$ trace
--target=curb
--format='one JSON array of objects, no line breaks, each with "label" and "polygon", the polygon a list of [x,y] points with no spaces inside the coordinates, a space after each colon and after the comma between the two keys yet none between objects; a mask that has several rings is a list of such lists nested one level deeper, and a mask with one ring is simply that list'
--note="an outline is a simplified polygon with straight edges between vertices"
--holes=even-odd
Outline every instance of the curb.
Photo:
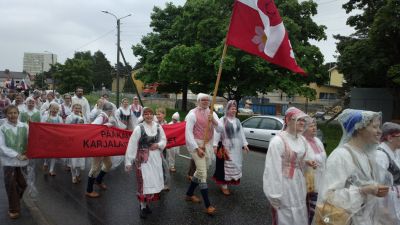
[{"label": "curb", "polygon": [[33,199],[27,195],[24,195],[23,200],[26,205],[32,216],[34,221],[39,225],[53,225],[44,215],[40,209],[37,204],[37,201]]}]

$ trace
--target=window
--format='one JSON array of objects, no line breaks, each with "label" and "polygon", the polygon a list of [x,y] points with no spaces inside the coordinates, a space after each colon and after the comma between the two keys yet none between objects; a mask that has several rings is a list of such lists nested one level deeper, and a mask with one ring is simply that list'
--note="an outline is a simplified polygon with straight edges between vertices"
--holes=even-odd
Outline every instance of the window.
[{"label": "window", "polygon": [[258,117],[254,117],[252,118],[251,118],[246,121],[242,124],[243,127],[250,128],[257,128],[257,127],[261,120],[262,119]]},{"label": "window", "polygon": [[337,98],[335,93],[326,93],[323,92],[319,93],[319,99],[327,99],[325,100],[330,99],[335,99]]},{"label": "window", "polygon": [[275,130],[279,130],[283,127],[282,126],[280,122],[274,119],[268,118],[263,118],[259,126],[260,129]]}]

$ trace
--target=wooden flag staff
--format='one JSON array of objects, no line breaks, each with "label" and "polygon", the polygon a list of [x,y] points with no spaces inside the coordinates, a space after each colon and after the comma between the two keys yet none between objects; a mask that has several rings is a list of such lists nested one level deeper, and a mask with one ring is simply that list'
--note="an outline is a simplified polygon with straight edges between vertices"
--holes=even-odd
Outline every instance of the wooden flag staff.
[{"label": "wooden flag staff", "polygon": [[202,145],[202,149],[206,149],[205,148],[206,143],[210,140],[206,140],[208,139],[208,134],[210,126],[211,120],[213,120],[214,105],[216,101],[216,97],[218,90],[220,79],[222,72],[222,68],[225,57],[227,50],[227,46],[226,42],[225,42],[221,58],[219,68],[215,85],[213,93],[213,96],[211,104],[210,115],[209,119],[207,123],[207,126],[204,133],[204,140]]}]

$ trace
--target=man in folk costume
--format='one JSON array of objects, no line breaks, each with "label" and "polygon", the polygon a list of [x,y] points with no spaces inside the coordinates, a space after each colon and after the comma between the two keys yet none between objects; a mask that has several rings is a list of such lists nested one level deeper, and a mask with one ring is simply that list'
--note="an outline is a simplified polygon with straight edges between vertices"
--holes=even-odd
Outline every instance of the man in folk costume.
[{"label": "man in folk costume", "polygon": [[151,211],[148,205],[149,202],[159,200],[160,194],[164,187],[164,183],[162,163],[162,152],[166,145],[166,136],[161,126],[153,121],[153,109],[146,107],[143,110],[144,122],[139,124],[134,130],[130,138],[125,156],[125,167],[126,171],[131,170],[133,162],[135,162],[135,168],[137,183],[137,197],[140,203],[140,217],[144,219]]},{"label": "man in folk costume", "polygon": [[[218,132],[222,132],[222,127],[218,122],[218,117],[215,112],[211,116],[209,107],[210,103],[210,96],[199,92],[197,99],[198,106],[189,112],[186,118],[186,128],[185,133],[186,145],[196,165],[196,169],[187,192],[186,195],[186,200],[196,203],[200,203],[200,199],[193,194],[197,186],[200,186],[200,189],[206,209],[206,213],[210,215],[215,214],[216,209],[211,204],[208,197],[207,174],[208,167],[211,163],[211,157],[213,157],[212,147],[214,131],[214,127]],[[208,136],[204,137],[206,132]],[[206,130],[208,125],[209,130]]]},{"label": "man in folk costume", "polygon": [[24,123],[35,122],[39,122],[41,121],[41,117],[40,112],[39,110],[35,108],[35,101],[32,97],[28,97],[26,100],[26,105],[24,109],[20,112],[19,116],[19,120]]},{"label": "man in folk costume", "polygon": [[[103,179],[107,172],[111,169],[112,165],[112,161],[110,156],[104,157],[92,157],[91,168],[89,172],[87,188],[86,192],[86,196],[91,198],[95,198],[101,195],[93,190],[93,186],[94,184],[98,185],[101,189],[106,190],[107,186],[103,183]],[[104,102],[102,111],[92,123],[92,124],[112,126],[111,118],[114,112],[114,108],[112,104],[108,102]]]},{"label": "man in folk costume", "polygon": [[72,101],[71,105],[80,104],[82,107],[82,113],[85,120],[86,121],[90,121],[90,106],[88,101],[83,95],[83,88],[81,87],[77,87],[75,91],[75,96],[72,97]]},{"label": "man in folk costume", "polygon": [[[303,170],[306,154],[308,150],[308,145],[305,139],[301,134],[305,128],[306,119],[309,118],[307,114],[294,107],[290,107],[285,114],[285,127],[283,131],[271,139],[266,157],[264,174],[263,179],[263,186],[264,192],[272,206],[273,225],[303,224],[304,225],[308,224],[308,220],[306,202],[306,185]],[[307,163],[311,166],[315,166],[314,160]]]},{"label": "man in folk costume", "polygon": [[[217,184],[221,185],[221,190],[223,194],[227,196],[231,194],[228,188],[228,185],[239,185],[242,174],[243,151],[248,152],[249,150],[247,141],[245,137],[243,129],[239,119],[236,119],[237,105],[235,100],[229,100],[225,108],[225,115],[219,120],[223,127],[223,131],[220,133],[216,132],[214,139],[214,151],[217,155],[215,172],[213,178]],[[217,145],[221,142],[221,146]]]}]

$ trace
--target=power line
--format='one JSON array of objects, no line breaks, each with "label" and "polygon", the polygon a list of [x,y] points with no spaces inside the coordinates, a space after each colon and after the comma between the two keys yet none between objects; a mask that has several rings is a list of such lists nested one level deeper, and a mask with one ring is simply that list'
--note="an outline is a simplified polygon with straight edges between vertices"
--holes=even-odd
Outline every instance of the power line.
[{"label": "power line", "polygon": [[116,28],[113,28],[113,29],[103,34],[95,39],[90,41],[79,47],[75,49],[61,54],[62,55],[66,55],[72,52],[76,52],[76,51],[85,47],[105,37],[111,33],[115,31]]}]

